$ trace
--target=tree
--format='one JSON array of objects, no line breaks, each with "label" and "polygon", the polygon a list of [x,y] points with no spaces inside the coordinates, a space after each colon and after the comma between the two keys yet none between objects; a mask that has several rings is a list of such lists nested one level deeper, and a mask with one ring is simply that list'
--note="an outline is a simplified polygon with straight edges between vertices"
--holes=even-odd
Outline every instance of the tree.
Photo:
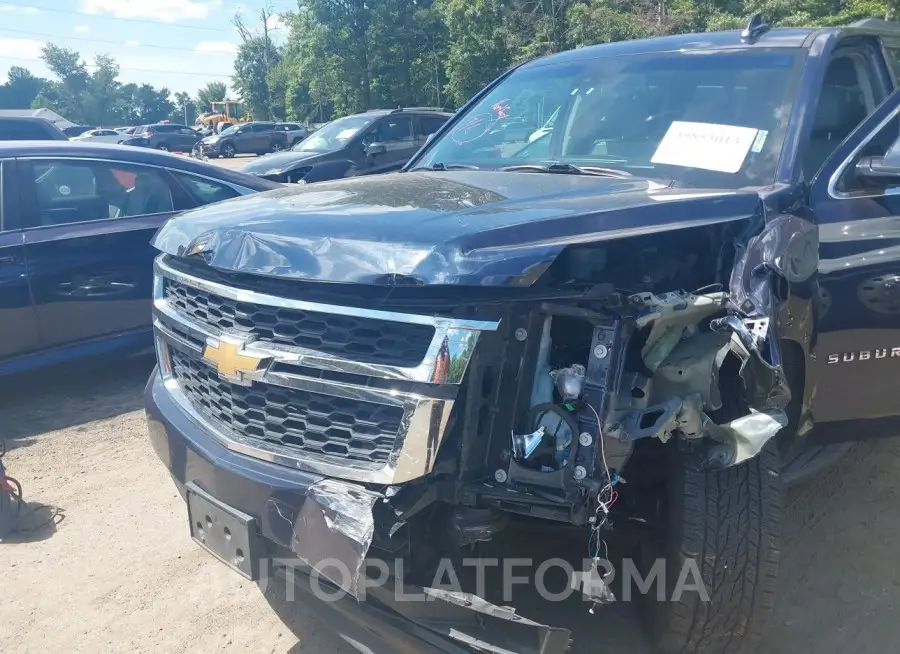
[{"label": "tree", "polygon": [[447,72],[447,93],[458,106],[464,103],[511,64],[512,57],[504,37],[503,0],[444,0],[441,7],[450,43],[446,66]]},{"label": "tree", "polygon": [[0,86],[0,108],[7,109],[29,109],[43,88],[47,84],[47,80],[35,76],[27,69],[17,66],[12,66],[7,73],[7,82]]},{"label": "tree", "polygon": [[210,103],[222,101],[226,99],[227,88],[225,82],[211,81],[198,90],[197,105],[197,111],[201,113],[211,111]]},{"label": "tree", "polygon": [[121,89],[122,85],[117,79],[120,70],[117,62],[108,55],[101,54],[95,57],[94,70],[87,79],[85,91],[82,103],[86,118],[90,118],[90,124],[97,125],[111,125],[121,122],[123,107],[121,101]]},{"label": "tree", "polygon": [[86,65],[77,51],[67,49],[48,42],[42,49],[41,58],[45,64],[57,78],[57,82],[47,86],[36,101],[42,106],[49,106],[73,122],[88,124],[85,105],[89,76]]},{"label": "tree", "polygon": [[175,107],[171,119],[175,122],[182,122],[185,124],[190,124],[194,122],[196,115],[194,103],[189,93],[181,91],[174,94]]}]

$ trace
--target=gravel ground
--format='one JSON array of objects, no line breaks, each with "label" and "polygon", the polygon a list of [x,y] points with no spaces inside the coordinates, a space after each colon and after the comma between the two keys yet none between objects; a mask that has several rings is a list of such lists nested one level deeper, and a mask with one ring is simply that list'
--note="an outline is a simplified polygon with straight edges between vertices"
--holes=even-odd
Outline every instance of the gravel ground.
[{"label": "gravel ground", "polygon": [[[319,654],[349,654],[353,650],[311,615],[272,592],[267,596],[197,548],[188,537],[184,505],[147,441],[140,395],[150,364],[141,359],[117,374],[61,370],[4,382],[1,396],[5,435],[12,443],[6,462],[10,472],[23,483],[28,500],[57,509],[41,509],[32,516],[35,526],[56,515],[53,521],[23,535],[19,541],[0,544],[3,601],[0,605],[0,652],[307,652]],[[900,440],[858,445],[839,467],[791,492],[780,608],[762,654],[813,652],[820,654],[861,654],[891,651],[900,640],[900,622],[895,618],[900,600],[900,568],[892,558],[900,535],[900,491],[895,481],[900,473]],[[615,650],[639,654],[648,651],[639,638],[630,606],[604,607],[593,617],[570,611],[566,619],[575,629],[575,652],[602,653],[604,642],[616,642]]]}]

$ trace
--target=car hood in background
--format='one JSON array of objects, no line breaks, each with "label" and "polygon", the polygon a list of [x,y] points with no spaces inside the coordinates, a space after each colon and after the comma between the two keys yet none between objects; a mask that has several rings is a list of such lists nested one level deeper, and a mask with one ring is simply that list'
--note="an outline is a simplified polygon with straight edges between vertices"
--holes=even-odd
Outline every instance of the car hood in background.
[{"label": "car hood in background", "polygon": [[219,269],[286,278],[354,283],[464,284],[490,286],[527,286],[533,283],[567,246],[747,219],[760,214],[761,204],[757,193],[674,189],[643,179],[616,179],[573,175],[484,171],[410,172],[352,178],[303,186],[291,186],[190,211],[165,223],[152,242],[161,251],[178,256],[202,255],[208,264]]},{"label": "car hood in background", "polygon": [[298,165],[316,163],[326,155],[333,153],[313,152],[284,151],[282,152],[268,154],[251,161],[241,168],[242,172],[258,175],[268,174],[272,171],[280,173],[290,170]]}]

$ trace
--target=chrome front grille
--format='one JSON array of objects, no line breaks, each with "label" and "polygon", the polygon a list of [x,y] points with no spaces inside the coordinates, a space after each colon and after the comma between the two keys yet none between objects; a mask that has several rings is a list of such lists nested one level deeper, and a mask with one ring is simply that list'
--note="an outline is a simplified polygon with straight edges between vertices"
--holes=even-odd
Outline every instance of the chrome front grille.
[{"label": "chrome front grille", "polygon": [[174,279],[164,279],[163,298],[180,313],[199,323],[227,331],[251,335],[266,342],[306,348],[323,354],[350,357],[359,362],[414,366],[422,362],[436,330],[430,325],[401,323],[344,315],[317,312],[238,301],[190,286]]},{"label": "chrome front grille", "polygon": [[186,398],[225,433],[238,432],[254,438],[281,445],[287,449],[366,462],[384,463],[389,460],[403,417],[403,407],[372,403],[268,384],[238,385],[221,379],[214,370],[184,352],[173,350],[170,354],[173,374]]},{"label": "chrome front grille", "polygon": [[[165,254],[155,262],[154,325],[161,374],[171,395],[222,444],[244,454],[330,476],[366,482],[392,484],[417,478],[431,471],[457,392],[481,331],[495,331],[497,322],[461,320],[307,302],[227,286],[221,273],[207,277],[184,273],[169,265]],[[228,346],[237,358],[224,364],[208,353]],[[237,373],[231,369],[233,361],[253,363]]]}]

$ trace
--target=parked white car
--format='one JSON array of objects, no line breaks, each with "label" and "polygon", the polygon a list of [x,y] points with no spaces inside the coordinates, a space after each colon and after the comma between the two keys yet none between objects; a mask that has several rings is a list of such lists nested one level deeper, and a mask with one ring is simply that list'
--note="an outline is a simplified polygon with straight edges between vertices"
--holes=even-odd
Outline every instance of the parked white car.
[{"label": "parked white car", "polygon": [[71,141],[82,142],[88,142],[119,143],[129,137],[112,129],[94,129],[86,132],[78,136],[69,138]]}]

